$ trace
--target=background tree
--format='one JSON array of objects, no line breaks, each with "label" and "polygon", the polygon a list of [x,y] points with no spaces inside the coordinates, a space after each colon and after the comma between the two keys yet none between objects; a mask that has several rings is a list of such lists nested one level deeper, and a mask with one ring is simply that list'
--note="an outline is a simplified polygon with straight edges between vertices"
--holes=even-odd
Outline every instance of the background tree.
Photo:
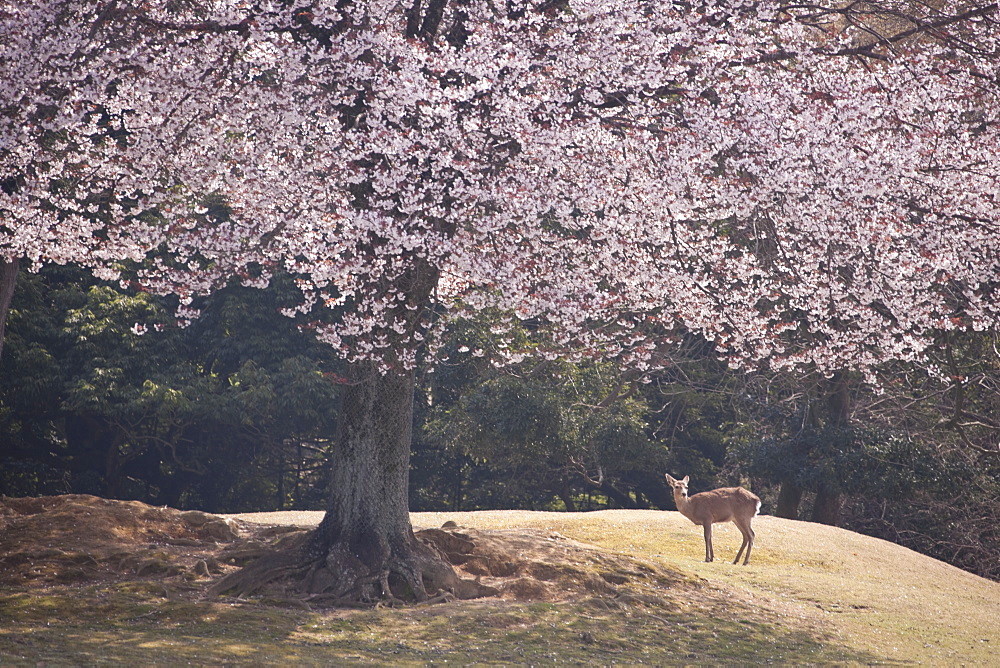
[{"label": "background tree", "polygon": [[[458,403],[438,406],[426,424],[428,436],[424,439],[444,451],[467,457],[470,465],[490,468],[492,480],[503,485],[503,496],[509,504],[538,509],[549,506],[553,498],[559,499],[562,509],[573,511],[593,506],[584,500],[597,493],[601,504],[627,508],[650,507],[649,495],[658,500],[662,496],[656,471],[666,466],[666,449],[647,438],[646,405],[634,398],[611,398],[618,375],[613,367],[558,365],[539,372],[528,369],[524,375],[508,372],[480,376],[478,383],[466,385]],[[473,492],[485,496],[490,488]]]},{"label": "background tree", "polygon": [[[332,598],[411,595],[420,600],[441,586],[455,586],[453,573],[412,536],[406,507],[415,366],[435,354],[446,322],[490,308],[536,329],[541,357],[611,358],[640,372],[655,368],[688,331],[704,335],[733,365],[760,364],[832,375],[844,369],[872,370],[887,360],[920,360],[939,332],[991,329],[997,322],[997,5],[799,7],[769,2],[721,7],[713,3],[513,3],[501,8],[491,2],[250,4],[226,0],[186,4],[52,0],[28,7],[3,2],[3,99],[5,258],[51,259],[39,233],[65,228],[96,266],[159,249],[140,277],[150,288],[179,293],[184,317],[194,296],[241,276],[247,285],[263,285],[277,266],[301,276],[302,313],[321,309],[315,332],[348,360],[328,512],[304,553],[259,568],[271,575],[315,565],[305,588]],[[498,346],[498,364],[523,353]]]},{"label": "background tree", "polygon": [[80,268],[54,266],[24,277],[13,302],[8,352],[0,361],[0,493],[15,496],[74,492],[142,500],[149,503],[224,512],[316,503],[326,485],[325,452],[334,433],[337,366],[329,350],[277,312],[294,288],[284,276],[265,291],[238,287],[220,290],[206,302],[204,316],[186,330],[175,327],[165,300],[96,281]]}]

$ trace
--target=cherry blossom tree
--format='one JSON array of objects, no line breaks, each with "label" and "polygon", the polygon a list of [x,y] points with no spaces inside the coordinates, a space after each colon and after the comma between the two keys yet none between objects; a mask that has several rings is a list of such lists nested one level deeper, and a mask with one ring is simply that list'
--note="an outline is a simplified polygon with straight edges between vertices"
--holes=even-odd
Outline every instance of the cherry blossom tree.
[{"label": "cherry blossom tree", "polygon": [[278,267],[298,275],[304,299],[295,313],[350,362],[328,514],[303,550],[262,562],[234,587],[292,572],[308,572],[304,590],[331,599],[404,595],[423,600],[444,587],[471,596],[434,552],[413,537],[406,509],[414,368],[441,355],[441,331],[449,321],[487,311],[498,314],[493,347],[469,352],[502,364],[527,354],[514,335],[526,323],[537,340],[533,355],[607,358],[641,372],[668,364],[672,344],[691,331],[708,338],[731,363],[832,374],[844,369],[874,370],[884,360],[919,360],[938,332],[994,329],[998,317],[1000,125],[1000,46],[996,3],[811,3],[636,0],[405,0],[258,0],[44,0],[29,4],[0,2],[1,250],[6,264],[81,261],[110,278],[122,259],[146,260],[139,279],[150,289],[181,295],[181,317],[193,317],[192,299],[236,277],[261,286]]}]

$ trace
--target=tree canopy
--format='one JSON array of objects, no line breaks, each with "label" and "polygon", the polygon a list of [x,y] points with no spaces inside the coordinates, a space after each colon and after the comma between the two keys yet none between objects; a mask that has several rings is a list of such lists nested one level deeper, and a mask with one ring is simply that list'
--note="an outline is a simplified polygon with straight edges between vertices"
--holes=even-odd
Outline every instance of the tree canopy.
[{"label": "tree canopy", "polygon": [[[998,54],[996,4],[806,6],[776,2],[432,3],[407,7],[394,2],[115,2],[53,0],[2,5],[3,255],[33,262],[82,260],[112,272],[117,261],[161,251],[142,276],[148,285],[191,297],[240,274],[254,284],[279,265],[300,275],[305,309],[320,306],[335,314],[316,329],[346,357],[412,366],[435,324],[425,306],[459,315],[490,307],[550,327],[552,348],[620,358],[641,365],[662,363],[660,343],[680,329],[702,332],[736,363],[766,359],[779,366],[810,364],[826,371],[919,356],[934,331],[992,328],[997,316]],[[490,356],[511,356],[499,345]]]}]

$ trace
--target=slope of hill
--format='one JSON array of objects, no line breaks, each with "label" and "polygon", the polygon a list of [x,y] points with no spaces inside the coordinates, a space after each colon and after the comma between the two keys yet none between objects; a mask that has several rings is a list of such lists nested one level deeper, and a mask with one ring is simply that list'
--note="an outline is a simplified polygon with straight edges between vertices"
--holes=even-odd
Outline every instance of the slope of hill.
[{"label": "slope of hill", "polygon": [[[697,577],[723,598],[774,616],[788,628],[799,628],[882,662],[995,665],[1000,648],[1000,585],[898,545],[833,527],[764,516],[753,521],[758,538],[749,567],[728,564],[740,546],[741,536],[733,524],[715,526],[716,563],[704,563],[702,530],[675,512],[643,511],[604,511],[587,514],[533,513],[513,520],[505,513],[471,513],[461,518],[471,526],[545,526],[571,537],[649,561],[667,564]],[[416,516],[415,522],[432,523],[445,516]]]},{"label": "slope of hill", "polygon": [[757,543],[749,567],[730,565],[741,540],[733,525],[716,527],[716,563],[704,564],[701,530],[676,513],[651,511],[413,513],[415,527],[435,528],[452,521],[460,526],[426,534],[463,545],[455,554],[459,571],[497,589],[497,597],[429,606],[365,610],[316,609],[282,597],[238,599],[206,596],[210,584],[264,547],[319,521],[323,513],[273,513],[220,517],[83,496],[0,500],[0,665],[213,663],[462,664],[727,664],[738,663],[827,664],[918,663],[938,665],[990,665],[996,661],[1000,612],[1000,583],[985,580],[895,545],[831,527],[764,517],[756,518]]},{"label": "slope of hill", "polygon": [[[702,530],[675,511],[610,510],[587,513],[560,513],[515,511],[482,511],[463,513],[412,513],[412,522],[419,527],[438,526],[448,520],[479,529],[541,528],[621,554],[673,568],[698,580],[702,590],[730,609],[742,608],[745,614],[760,613],[762,622],[777,623],[844,649],[847,661],[995,665],[1000,648],[1000,585],[892,543],[830,526],[763,516],[753,520],[757,538],[749,567],[731,565],[742,539],[734,524],[715,525],[716,563],[705,563]],[[245,515],[257,521],[283,521],[307,526],[318,522],[323,513]]]}]

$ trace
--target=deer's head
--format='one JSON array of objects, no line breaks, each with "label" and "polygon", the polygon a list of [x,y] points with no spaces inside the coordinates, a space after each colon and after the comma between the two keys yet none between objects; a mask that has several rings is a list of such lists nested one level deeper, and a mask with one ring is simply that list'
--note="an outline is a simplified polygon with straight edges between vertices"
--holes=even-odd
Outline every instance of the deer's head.
[{"label": "deer's head", "polygon": [[669,485],[673,488],[674,492],[684,497],[687,497],[688,491],[689,475],[680,480],[674,478],[668,474],[664,474]]}]

